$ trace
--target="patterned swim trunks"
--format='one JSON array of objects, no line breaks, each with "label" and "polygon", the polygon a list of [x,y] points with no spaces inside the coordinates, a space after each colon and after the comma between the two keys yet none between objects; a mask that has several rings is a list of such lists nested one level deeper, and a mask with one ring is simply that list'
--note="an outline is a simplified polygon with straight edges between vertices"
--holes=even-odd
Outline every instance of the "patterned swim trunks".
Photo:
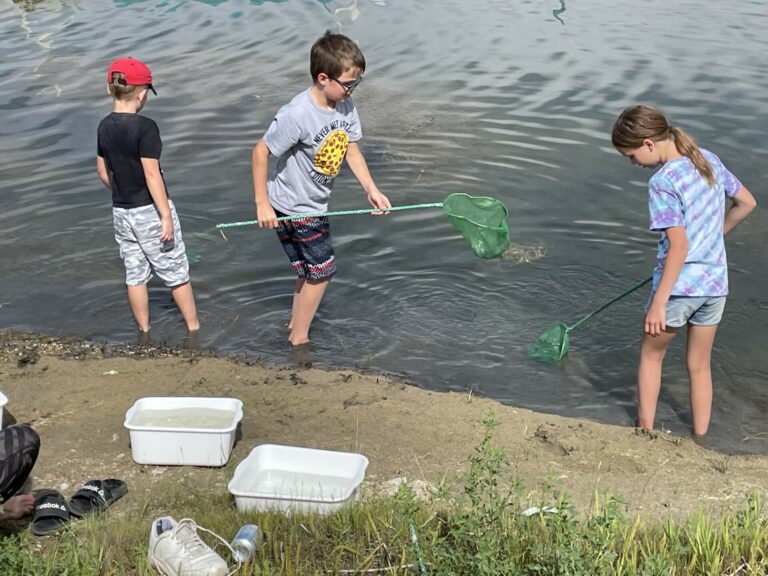
[{"label": "patterned swim trunks", "polygon": [[113,207],[113,219],[115,235],[126,270],[126,285],[145,285],[152,276],[153,271],[168,287],[175,287],[189,282],[189,266],[181,231],[180,224],[174,204],[169,200],[173,220],[174,238],[171,242],[161,243],[160,238],[162,228],[159,214],[154,204],[137,208],[128,209]]},{"label": "patterned swim trunks", "polygon": [[[332,277],[337,271],[333,249],[330,239],[329,222],[327,217],[311,217],[294,220],[280,222],[276,231],[281,244],[298,276],[311,280],[321,280]],[[280,212],[276,212],[278,217],[286,216]]]}]

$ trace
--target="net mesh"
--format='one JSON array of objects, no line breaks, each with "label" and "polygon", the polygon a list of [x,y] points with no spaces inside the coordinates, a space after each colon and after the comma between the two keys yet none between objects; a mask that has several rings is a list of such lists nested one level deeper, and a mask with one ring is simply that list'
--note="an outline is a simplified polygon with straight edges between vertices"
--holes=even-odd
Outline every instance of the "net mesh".
[{"label": "net mesh", "polygon": [[443,203],[443,209],[452,225],[465,239],[475,254],[481,258],[490,259],[500,257],[510,245],[507,208],[499,201],[493,198],[476,196],[460,193],[456,193],[448,196]]},{"label": "net mesh", "polygon": [[569,339],[569,331],[567,326],[563,322],[550,327],[539,336],[535,343],[530,346],[528,350],[529,357],[536,360],[544,362],[556,362],[562,359],[568,353]]}]

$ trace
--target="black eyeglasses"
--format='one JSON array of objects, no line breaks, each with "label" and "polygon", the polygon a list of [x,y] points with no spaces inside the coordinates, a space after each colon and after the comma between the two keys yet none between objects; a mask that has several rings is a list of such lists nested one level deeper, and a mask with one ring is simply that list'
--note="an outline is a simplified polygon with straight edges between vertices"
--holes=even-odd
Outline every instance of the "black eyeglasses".
[{"label": "black eyeglasses", "polygon": [[338,83],[344,89],[347,94],[350,94],[362,81],[364,77],[360,76],[356,79],[348,82],[343,82],[336,78],[328,76],[330,79]]}]

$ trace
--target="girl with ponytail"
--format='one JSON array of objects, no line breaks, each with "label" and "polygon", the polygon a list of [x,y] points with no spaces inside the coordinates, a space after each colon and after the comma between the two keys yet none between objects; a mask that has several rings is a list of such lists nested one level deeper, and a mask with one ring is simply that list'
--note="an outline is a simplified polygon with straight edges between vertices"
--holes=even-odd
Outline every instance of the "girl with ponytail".
[{"label": "girl with ponytail", "polygon": [[637,426],[642,429],[653,429],[657,402],[660,389],[663,357],[677,329],[687,325],[686,361],[691,388],[690,397],[694,438],[703,437],[708,430],[712,406],[711,352],[718,324],[721,319],[728,290],[727,264],[723,237],[743,220],[756,206],[755,198],[713,153],[698,147],[692,137],[679,127],[671,126],[660,111],[650,106],[636,105],[625,109],[614,123],[612,134],[612,145],[633,164],[648,168],[660,168],[649,180],[650,229],[660,234],[651,295],[646,310],[638,376],[638,411]]}]

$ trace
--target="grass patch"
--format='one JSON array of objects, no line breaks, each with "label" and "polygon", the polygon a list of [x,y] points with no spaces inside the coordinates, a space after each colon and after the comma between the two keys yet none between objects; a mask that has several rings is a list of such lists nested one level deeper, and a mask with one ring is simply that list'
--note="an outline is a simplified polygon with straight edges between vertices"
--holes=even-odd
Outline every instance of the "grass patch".
[{"label": "grass patch", "polygon": [[[228,540],[245,521],[259,525],[266,538],[253,561],[241,569],[240,574],[293,576],[347,574],[507,576],[514,575],[612,575],[645,576],[766,574],[767,570],[768,527],[761,494],[746,494],[744,507],[735,513],[715,516],[701,511],[682,521],[655,521],[627,516],[620,498],[596,492],[590,513],[577,516],[565,493],[544,482],[535,499],[511,476],[505,452],[493,443],[493,431],[499,423],[490,415],[484,420],[485,434],[468,461],[465,474],[456,482],[443,482],[426,501],[404,484],[393,497],[370,496],[329,516],[237,512],[228,494],[211,494],[203,488],[155,485],[144,503],[127,510],[117,506],[102,516],[75,523],[62,534],[38,540],[25,531],[0,538],[0,575],[37,576],[155,575],[146,558],[150,521],[159,516],[189,517]],[[228,560],[228,550],[205,533],[201,536]]]}]

